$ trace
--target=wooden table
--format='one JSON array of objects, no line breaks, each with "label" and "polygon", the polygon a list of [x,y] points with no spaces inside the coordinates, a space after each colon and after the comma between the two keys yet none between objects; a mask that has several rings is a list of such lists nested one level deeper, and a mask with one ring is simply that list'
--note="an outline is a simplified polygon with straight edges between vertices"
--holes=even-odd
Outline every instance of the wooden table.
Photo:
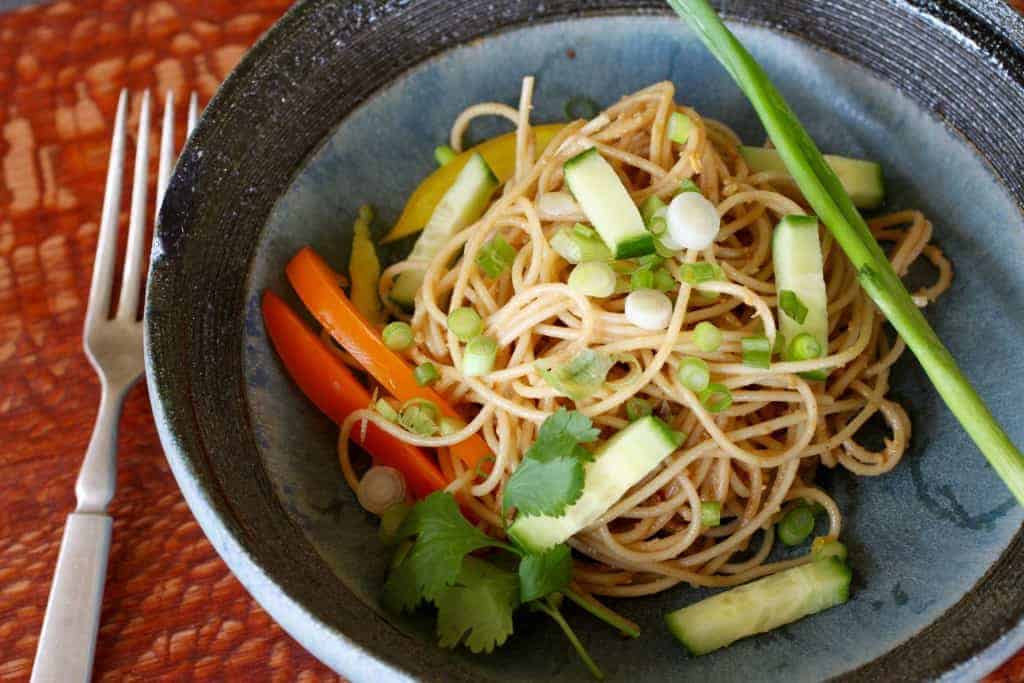
[{"label": "wooden table", "polygon": [[[74,507],[73,482],[91,430],[99,395],[97,381],[81,351],[80,334],[100,212],[112,117],[119,88],[173,90],[180,103],[195,88],[205,102],[248,47],[290,4],[288,0],[64,0],[0,15],[0,389],[0,681],[28,679],[65,515]],[[96,662],[97,681],[265,680],[314,682],[340,680],[286,635],[245,592],[207,542],[179,493],[160,448],[143,386],[130,393],[122,422],[118,490],[112,510],[115,527]],[[990,680],[1024,682],[1024,652]]]}]

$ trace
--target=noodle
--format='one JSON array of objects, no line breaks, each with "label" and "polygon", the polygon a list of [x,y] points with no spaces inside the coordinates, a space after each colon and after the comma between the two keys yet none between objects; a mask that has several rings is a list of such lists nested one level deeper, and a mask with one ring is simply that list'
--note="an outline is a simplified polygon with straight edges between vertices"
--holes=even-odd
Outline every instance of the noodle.
[{"label": "noodle", "polygon": [[[501,494],[505,483],[536,436],[538,425],[559,406],[580,410],[602,428],[625,427],[625,402],[633,397],[649,399],[672,427],[688,434],[683,445],[570,544],[585,560],[575,561],[574,583],[584,594],[626,597],[654,594],[682,582],[697,586],[732,586],[806,562],[807,557],[772,563],[766,561],[775,542],[774,524],[797,499],[819,503],[827,512],[830,536],[838,536],[843,520],[836,502],[813,483],[816,468],[841,466],[858,475],[875,476],[893,469],[906,450],[911,427],[905,409],[887,397],[890,369],[905,349],[902,339],[889,340],[880,313],[858,285],[854,270],[826,232],[822,239],[830,327],[827,354],[812,360],[774,363],[767,371],[742,364],[739,339],[761,332],[774,341],[776,300],[770,245],[773,225],[784,215],[806,213],[806,205],[775,187],[787,178],[776,172],[752,174],[737,151],[738,137],[726,127],[674,102],[674,85],[660,82],[623,99],[589,122],[577,121],[566,126],[536,160],[530,121],[534,79],[526,78],[517,109],[489,102],[465,109],[451,130],[451,147],[461,151],[463,134],[474,116],[499,115],[516,123],[516,164],[513,176],[482,218],[453,238],[429,264],[411,321],[417,343],[411,358],[434,363],[442,374],[438,387],[467,419],[466,428],[445,437],[421,437],[408,432],[371,411],[358,411],[343,424],[338,449],[347,481],[356,484],[347,444],[367,421],[409,443],[439,449],[439,462],[454,491],[494,535],[502,535]],[[675,301],[667,331],[654,333],[632,326],[623,315],[622,298],[590,299],[566,286],[568,270],[547,241],[567,220],[538,211],[539,196],[564,190],[563,162],[588,147],[598,147],[638,203],[653,195],[668,199],[687,177],[717,206],[722,222],[716,243],[704,252],[687,251],[668,261],[673,271],[700,258],[720,266],[727,280],[701,283],[702,296],[678,281],[670,295]],[[929,243],[933,226],[919,211],[901,211],[869,222],[877,239],[892,244],[890,261],[901,276],[923,255],[938,271],[937,281],[916,293],[919,303],[931,302],[951,285],[952,269],[940,250]],[[610,354],[629,368],[591,398],[575,403],[559,395],[536,371],[535,361],[564,362],[585,347]],[[501,350],[493,373],[471,379],[461,374],[462,346],[447,326],[447,312],[461,306],[475,307]],[[675,369],[684,356],[703,357],[718,381],[732,390],[732,407],[713,414],[676,378]],[[510,269],[494,280],[483,277],[476,264],[476,253],[497,234],[519,251]],[[449,454],[448,447],[477,432],[494,451],[490,473],[472,472]],[[859,429],[878,414],[891,432],[881,451],[871,451],[855,441]],[[707,319],[724,332],[720,349],[702,353],[693,342],[693,327]],[[685,113],[695,125],[685,145],[668,138],[668,120],[673,111]],[[720,527],[701,527],[701,500],[720,500],[724,519]],[[384,294],[398,273],[421,264],[402,262],[386,270],[379,286]],[[828,382],[807,382],[799,372],[829,370]]]}]

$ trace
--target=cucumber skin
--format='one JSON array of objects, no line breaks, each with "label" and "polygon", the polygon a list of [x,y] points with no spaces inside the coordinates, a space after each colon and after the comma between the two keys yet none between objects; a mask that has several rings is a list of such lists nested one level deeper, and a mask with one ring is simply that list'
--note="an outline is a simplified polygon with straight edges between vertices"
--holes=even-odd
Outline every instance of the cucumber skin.
[{"label": "cucumber skin", "polygon": [[644,234],[618,244],[615,255],[615,259],[625,259],[638,257],[654,253],[655,249],[654,237],[650,234]]},{"label": "cucumber skin", "polygon": [[714,606],[713,600],[735,589],[721,593],[665,615],[666,626],[672,634],[687,650],[692,656],[700,656],[729,645],[740,639],[766,632],[841,604],[848,601],[852,571],[846,563],[837,557],[832,556],[803,565],[754,581],[744,586],[754,586],[778,577],[789,572],[800,571],[805,573],[815,572],[819,581],[839,579],[839,585],[835,587],[834,595],[824,601],[815,609],[806,612],[794,619],[776,624],[767,629],[745,633],[739,633],[733,638],[720,639],[709,644],[696,642],[687,632],[686,628],[688,619],[700,619],[700,614],[694,615],[691,609],[699,605]]}]

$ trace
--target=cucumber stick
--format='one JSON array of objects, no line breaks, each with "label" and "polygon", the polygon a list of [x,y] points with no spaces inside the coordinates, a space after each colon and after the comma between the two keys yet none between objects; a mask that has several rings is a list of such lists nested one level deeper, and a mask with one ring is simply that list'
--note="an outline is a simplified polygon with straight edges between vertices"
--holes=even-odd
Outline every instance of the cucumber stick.
[{"label": "cucumber stick", "polygon": [[583,492],[578,500],[557,517],[539,515],[533,516],[518,516],[508,531],[508,535],[530,552],[540,553],[566,540],[595,521],[624,495],[630,488],[641,480],[678,446],[678,435],[656,417],[648,416],[635,421],[608,440],[595,454],[595,459],[586,466]]},{"label": "cucumber stick", "polygon": [[[834,155],[824,155],[824,159],[836,174],[855,205],[859,208],[869,210],[879,208],[884,201],[885,195],[884,180],[881,165],[875,162],[850,158]],[[756,173],[770,171],[788,172],[781,155],[774,149],[761,147],[741,146],[740,152],[752,172]]]},{"label": "cucumber stick", "polygon": [[[428,222],[409,255],[409,260],[430,261],[454,235],[478,219],[484,212],[499,182],[481,154],[476,153],[468,161],[435,208]],[[409,270],[399,274],[390,293],[391,300],[405,307],[411,307],[423,280],[424,272],[419,270]]]},{"label": "cucumber stick", "polygon": [[565,162],[563,169],[566,184],[590,221],[616,259],[631,258],[653,253],[655,249],[653,235],[646,229],[639,210],[612,166],[601,156],[596,148],[591,148]]},{"label": "cucumber stick", "polygon": [[[827,296],[823,267],[823,260],[817,219],[811,216],[790,215],[784,217],[776,227],[773,236],[772,247],[776,289],[778,293],[788,290],[794,292],[806,309],[806,315],[802,323],[795,320],[781,310],[778,315],[781,335],[787,344],[802,333],[809,333],[818,341],[824,354],[828,354],[828,338]],[[811,379],[824,379],[824,372],[821,376],[813,375]]]},{"label": "cucumber stick", "polygon": [[783,571],[726,591],[666,615],[666,623],[672,634],[694,655],[701,655],[726,646],[739,639],[771,630],[848,601],[851,572],[847,565],[837,557],[830,557]]}]

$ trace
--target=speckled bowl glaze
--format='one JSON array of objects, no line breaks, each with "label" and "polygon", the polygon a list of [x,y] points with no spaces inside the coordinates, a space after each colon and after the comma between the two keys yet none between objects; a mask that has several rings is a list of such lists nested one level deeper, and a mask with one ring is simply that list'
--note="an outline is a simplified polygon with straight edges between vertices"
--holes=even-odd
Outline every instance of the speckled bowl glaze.
[{"label": "speckled bowl glaze", "polygon": [[[523,74],[537,75],[535,121],[563,120],[567,103],[588,98],[603,106],[648,83],[671,78],[681,100],[731,125],[754,144],[765,136],[744,98],[688,30],[658,3],[606,0],[525,2],[310,2],[300,3],[253,49],[216,96],[179,163],[161,215],[147,301],[147,377],[163,444],[184,494],[209,538],[242,582],[284,628],[332,668],[356,681],[587,681],[589,677],[551,624],[528,615],[517,619],[516,635],[492,657],[437,648],[428,617],[394,618],[376,602],[387,562],[372,523],[345,486],[332,448],[337,429],[298,394],[267,344],[258,310],[258,295],[268,287],[296,302],[282,276],[284,264],[299,247],[310,243],[339,267],[346,262],[350,227],[359,203],[379,206],[382,227],[394,220],[410,190],[434,166],[431,153],[460,109],[479,100],[515,101]],[[1018,444],[1024,441],[1018,389],[1024,382],[1018,342],[1024,334],[1024,136],[1024,22],[997,1],[739,0],[719,5],[826,151],[878,159],[886,167],[890,207],[921,207],[934,219],[936,239],[956,263],[956,283],[929,316]],[[627,642],[579,613],[569,615],[612,681],[974,680],[1024,644],[1024,545],[1020,531],[1023,514],[933,392],[917,364],[908,356],[895,372],[894,390],[914,419],[913,447],[897,470],[875,480],[827,472],[823,482],[845,511],[856,584],[849,604],[702,658],[688,658],[662,627],[662,613],[703,595],[683,585],[661,595],[615,604],[644,628],[641,639]],[[474,126],[470,135],[479,139],[501,130],[496,124]]]}]

